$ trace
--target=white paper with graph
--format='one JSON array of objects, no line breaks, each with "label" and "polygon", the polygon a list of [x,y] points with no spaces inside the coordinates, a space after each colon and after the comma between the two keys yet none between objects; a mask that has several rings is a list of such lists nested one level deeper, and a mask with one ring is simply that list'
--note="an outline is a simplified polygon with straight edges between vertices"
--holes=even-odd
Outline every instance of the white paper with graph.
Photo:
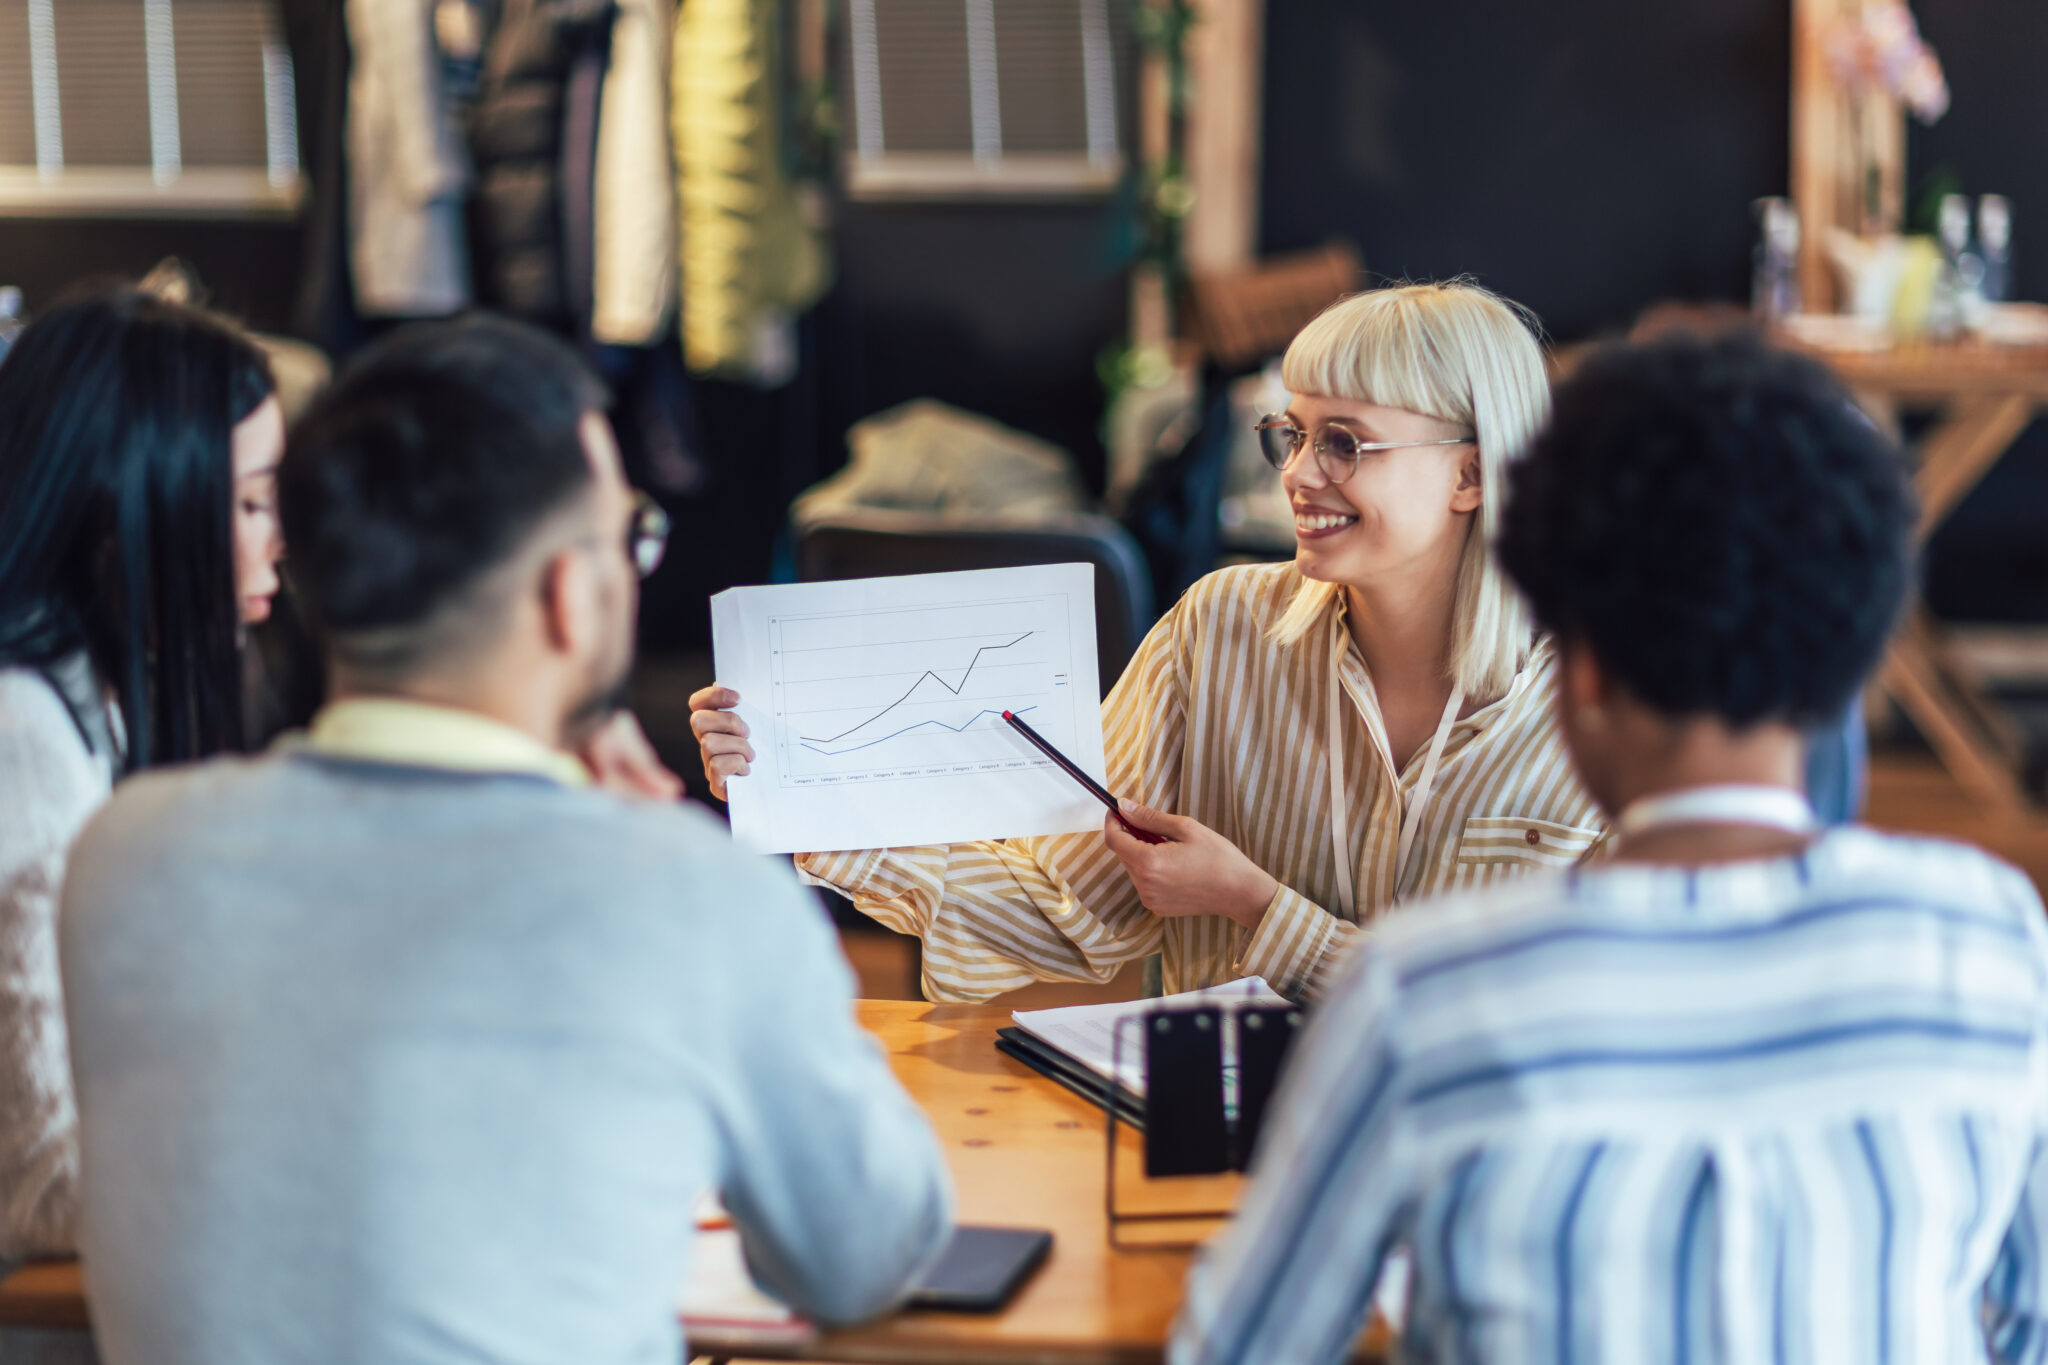
[{"label": "white paper with graph", "polygon": [[753,850],[776,853],[946,843],[1096,830],[1106,814],[1098,802],[1001,719],[1005,709],[1016,714],[1098,782],[1105,780],[1093,604],[1093,566],[1070,564],[731,589],[711,600],[718,681],[738,692],[756,756],[748,775],[727,785],[734,836]]}]

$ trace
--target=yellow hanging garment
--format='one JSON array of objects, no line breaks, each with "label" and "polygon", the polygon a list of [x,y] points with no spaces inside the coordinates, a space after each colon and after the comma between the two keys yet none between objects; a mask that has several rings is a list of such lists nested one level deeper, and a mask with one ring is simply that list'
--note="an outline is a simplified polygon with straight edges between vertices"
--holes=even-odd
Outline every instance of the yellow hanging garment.
[{"label": "yellow hanging garment", "polygon": [[795,361],[787,336],[792,317],[818,300],[830,284],[830,265],[814,195],[792,180],[785,165],[783,124],[784,58],[776,0],[683,0],[675,29],[672,77],[672,119],[679,185],[682,334],[686,361],[692,370],[769,383],[784,382]]}]

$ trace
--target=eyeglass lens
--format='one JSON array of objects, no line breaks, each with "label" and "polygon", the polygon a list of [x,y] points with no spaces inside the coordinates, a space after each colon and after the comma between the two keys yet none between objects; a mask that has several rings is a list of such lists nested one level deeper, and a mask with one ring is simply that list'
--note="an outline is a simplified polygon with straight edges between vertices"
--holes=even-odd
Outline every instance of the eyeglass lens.
[{"label": "eyeglass lens", "polygon": [[1267,418],[1259,424],[1257,431],[1262,453],[1267,461],[1276,469],[1284,468],[1298,448],[1303,436],[1299,429],[1284,421],[1274,418]]},{"label": "eyeglass lens", "polygon": [[636,493],[634,510],[628,533],[628,554],[638,574],[643,579],[652,575],[664,559],[672,523],[665,510],[645,491]]},{"label": "eyeglass lens", "polygon": [[[1325,474],[1340,481],[1355,469],[1361,454],[1359,437],[1340,427],[1328,426],[1314,439],[1313,446]],[[1258,428],[1262,454],[1275,469],[1284,469],[1308,437],[1301,429],[1284,420],[1269,419]]]}]

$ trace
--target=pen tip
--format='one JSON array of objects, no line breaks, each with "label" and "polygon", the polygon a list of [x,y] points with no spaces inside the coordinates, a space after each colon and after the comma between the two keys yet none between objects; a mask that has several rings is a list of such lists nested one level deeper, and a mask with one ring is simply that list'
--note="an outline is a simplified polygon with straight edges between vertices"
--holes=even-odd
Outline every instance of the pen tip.
[{"label": "pen tip", "polygon": [[1001,714],[1003,719],[1006,721],[1010,721],[1014,719],[1013,713],[1008,710],[1004,710]]}]

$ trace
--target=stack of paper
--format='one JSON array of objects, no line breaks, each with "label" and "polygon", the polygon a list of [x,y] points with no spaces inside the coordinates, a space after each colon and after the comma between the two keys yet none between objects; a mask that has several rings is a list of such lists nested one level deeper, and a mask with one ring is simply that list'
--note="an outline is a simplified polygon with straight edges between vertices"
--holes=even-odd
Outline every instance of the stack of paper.
[{"label": "stack of paper", "polygon": [[729,1227],[700,1227],[691,1250],[692,1266],[678,1305],[686,1336],[694,1344],[696,1337],[714,1337],[723,1343],[738,1342],[763,1346],[805,1343],[817,1334],[814,1325],[756,1287],[747,1271],[739,1232]]}]

